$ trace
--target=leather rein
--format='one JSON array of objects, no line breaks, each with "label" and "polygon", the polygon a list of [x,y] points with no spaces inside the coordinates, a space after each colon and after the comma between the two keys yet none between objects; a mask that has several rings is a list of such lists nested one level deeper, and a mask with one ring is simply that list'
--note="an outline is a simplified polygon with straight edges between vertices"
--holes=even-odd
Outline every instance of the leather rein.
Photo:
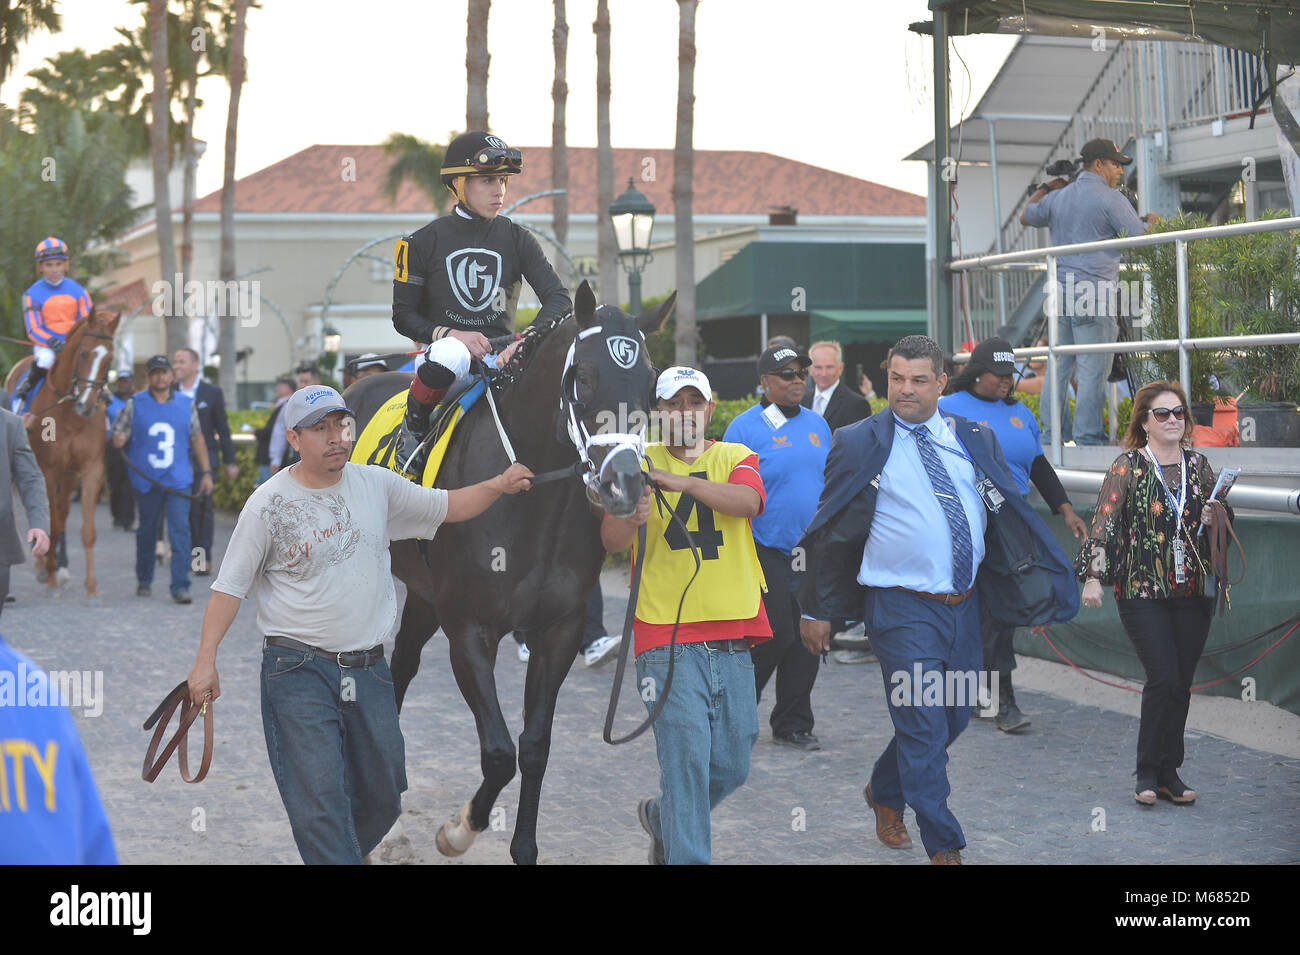
[{"label": "leather rein", "polygon": [[46,385],[57,395],[59,399],[37,410],[33,410],[27,413],[37,416],[70,401],[76,400],[83,391],[82,384],[99,391],[99,400],[106,401],[103,390],[107,384],[108,369],[106,361],[102,376],[94,379],[82,377],[79,373],[80,358],[85,352],[80,348],[81,340],[87,337],[102,339],[112,342],[115,336],[86,330],[81,332],[78,341],[78,349],[75,354],[71,390],[65,394],[59,391],[52,381],[52,376],[47,376]]},{"label": "leather rein", "polygon": [[[154,782],[173,752],[178,752],[178,761],[181,777],[186,783],[198,783],[204,779],[211,764],[214,735],[213,705],[210,701],[196,707],[190,699],[188,681],[182,681],[159,705],[142,725],[146,731],[157,724],[145,755],[141,776],[145,782]],[[204,744],[199,770],[193,777],[189,773],[187,743],[189,729],[201,714],[204,720]],[[180,707],[179,725],[172,737],[163,748],[160,756],[155,757],[173,714]]]}]

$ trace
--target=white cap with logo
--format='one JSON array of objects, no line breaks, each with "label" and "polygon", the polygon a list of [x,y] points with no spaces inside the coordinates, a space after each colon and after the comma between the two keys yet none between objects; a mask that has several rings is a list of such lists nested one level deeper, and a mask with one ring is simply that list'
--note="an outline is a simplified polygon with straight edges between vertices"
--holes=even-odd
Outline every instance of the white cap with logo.
[{"label": "white cap with logo", "polygon": [[672,366],[661,373],[656,384],[656,398],[669,400],[684,387],[695,387],[707,401],[713,401],[711,388],[707,378],[702,371],[684,366]]},{"label": "white cap with logo", "polygon": [[341,395],[332,387],[321,385],[310,385],[295,392],[287,401],[284,412],[285,428],[294,429],[313,425],[326,415],[335,411],[342,411],[355,417],[355,413],[346,406]]}]

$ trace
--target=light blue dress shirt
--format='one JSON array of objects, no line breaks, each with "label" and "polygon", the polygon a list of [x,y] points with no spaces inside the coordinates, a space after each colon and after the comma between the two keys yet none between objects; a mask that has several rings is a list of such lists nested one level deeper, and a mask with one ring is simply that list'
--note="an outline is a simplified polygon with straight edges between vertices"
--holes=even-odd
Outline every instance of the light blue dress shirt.
[{"label": "light blue dress shirt", "polygon": [[[857,581],[865,586],[881,588],[900,587],[927,593],[963,593],[973,582],[953,586],[952,547],[948,523],[921,458],[911,427],[895,415],[895,433],[891,452],[882,471],[872,524]],[[988,513],[975,487],[975,471],[967,453],[937,410],[922,426],[927,429],[958,493],[969,524],[972,544],[972,567],[977,571],[985,553],[984,537]]]},{"label": "light blue dress shirt", "polygon": [[[1137,236],[1145,233],[1147,225],[1137,214],[1128,200],[1116,189],[1110,187],[1100,175],[1084,169],[1073,183],[1049,193],[1038,202],[1027,206],[1024,213],[1026,221],[1032,226],[1049,228],[1051,245],[1058,245],[1097,241],[1123,236]],[[1122,252],[1097,251],[1089,253],[1061,256],[1058,261],[1058,283],[1065,285],[1067,273],[1075,273],[1075,281],[1117,281]]]}]

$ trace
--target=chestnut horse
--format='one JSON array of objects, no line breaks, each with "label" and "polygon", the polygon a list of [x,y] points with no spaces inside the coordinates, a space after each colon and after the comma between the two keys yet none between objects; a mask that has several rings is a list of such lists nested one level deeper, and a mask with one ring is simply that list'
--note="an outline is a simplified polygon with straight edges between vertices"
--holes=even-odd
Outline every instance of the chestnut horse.
[{"label": "chestnut horse", "polygon": [[[64,533],[73,486],[80,485],[83,518],[81,536],[86,558],[85,588],[89,597],[98,600],[93,551],[96,538],[94,515],[103,479],[106,438],[105,408],[107,375],[112,365],[114,337],[120,316],[118,311],[95,308],[90,317],[80,320],[70,331],[33,402],[27,421],[29,442],[45,479],[51,514],[50,538],[53,543],[43,562],[49,588],[60,586],[57,549],[53,544]],[[33,361],[30,356],[18,362],[10,371],[4,386],[11,393]]]}]

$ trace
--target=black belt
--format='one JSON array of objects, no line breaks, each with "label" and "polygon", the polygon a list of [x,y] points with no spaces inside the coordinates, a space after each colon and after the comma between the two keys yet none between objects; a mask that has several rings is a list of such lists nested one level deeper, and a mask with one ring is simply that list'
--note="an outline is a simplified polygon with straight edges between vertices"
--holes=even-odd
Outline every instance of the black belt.
[{"label": "black belt", "polygon": [[716,652],[738,652],[743,649],[748,649],[748,641],[742,637],[728,640],[715,640],[699,641],[708,650]]},{"label": "black belt", "polygon": [[381,644],[367,650],[334,652],[324,650],[285,636],[269,636],[265,637],[265,646],[278,646],[312,653],[346,668],[370,667],[382,660],[384,656],[384,650]]}]

